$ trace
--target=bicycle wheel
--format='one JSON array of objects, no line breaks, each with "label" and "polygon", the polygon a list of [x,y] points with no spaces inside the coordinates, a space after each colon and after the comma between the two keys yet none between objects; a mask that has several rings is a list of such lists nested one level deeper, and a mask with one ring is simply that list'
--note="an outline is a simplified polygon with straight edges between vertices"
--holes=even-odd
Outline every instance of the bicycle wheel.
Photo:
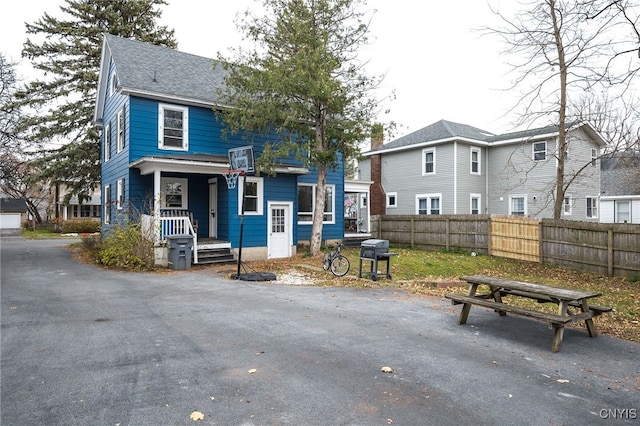
[{"label": "bicycle wheel", "polygon": [[329,270],[331,263],[331,254],[332,253],[328,252],[324,254],[322,265],[324,270]]},{"label": "bicycle wheel", "polygon": [[350,262],[345,256],[339,255],[335,257],[331,263],[331,270],[334,275],[338,276],[342,276],[346,275],[350,267]]}]

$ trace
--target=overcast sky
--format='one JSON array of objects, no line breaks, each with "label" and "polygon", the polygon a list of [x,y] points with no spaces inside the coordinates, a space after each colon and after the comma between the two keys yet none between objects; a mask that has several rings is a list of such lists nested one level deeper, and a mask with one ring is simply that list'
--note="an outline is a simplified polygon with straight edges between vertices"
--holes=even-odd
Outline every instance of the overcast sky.
[{"label": "overcast sky", "polygon": [[[399,126],[395,137],[417,130],[441,119],[472,125],[494,133],[511,131],[510,123],[517,118],[506,114],[515,101],[516,95],[501,90],[508,86],[508,69],[500,55],[503,46],[494,38],[482,35],[474,29],[496,22],[485,0],[429,1],[405,0],[368,0],[367,10],[377,10],[370,25],[370,46],[361,52],[362,60],[369,60],[366,70],[370,74],[385,74],[382,95],[395,90],[396,99],[384,105],[391,110],[390,114],[380,117],[380,121],[395,121]],[[261,4],[261,0],[234,0],[229,2],[197,0],[169,0],[163,12],[162,24],[174,28],[179,50],[190,53],[213,58],[220,52],[228,56],[228,49],[241,44],[241,36],[235,25],[236,14],[252,6]],[[5,8],[0,16],[0,50],[11,60],[19,62],[22,45],[26,39],[24,22],[34,22],[46,12],[56,16],[64,0],[22,0],[13,4],[10,11]],[[508,0],[491,0],[492,6],[501,8],[513,2]],[[28,64],[22,63],[17,72],[29,79]]]}]

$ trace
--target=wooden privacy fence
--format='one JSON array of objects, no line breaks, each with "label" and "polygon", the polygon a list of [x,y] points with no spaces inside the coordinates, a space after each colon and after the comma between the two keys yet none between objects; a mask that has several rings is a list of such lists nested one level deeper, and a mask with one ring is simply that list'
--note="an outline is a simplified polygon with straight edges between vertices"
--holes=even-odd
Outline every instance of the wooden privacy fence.
[{"label": "wooden privacy fence", "polygon": [[459,249],[497,256],[536,262],[543,262],[562,265],[577,270],[611,276],[640,276],[640,226],[631,224],[611,224],[549,219],[535,220],[527,218],[480,215],[386,215],[372,217],[372,234],[377,238],[389,240],[392,245],[399,247],[413,247],[429,250],[452,250]]}]

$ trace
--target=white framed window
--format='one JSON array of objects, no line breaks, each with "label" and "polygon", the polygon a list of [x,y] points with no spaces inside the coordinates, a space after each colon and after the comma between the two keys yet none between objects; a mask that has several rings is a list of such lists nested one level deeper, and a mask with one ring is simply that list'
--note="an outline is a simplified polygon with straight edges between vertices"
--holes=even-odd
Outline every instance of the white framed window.
[{"label": "white framed window", "polygon": [[596,162],[598,155],[598,150],[595,148],[591,148],[591,166],[596,166]]},{"label": "white framed window", "polygon": [[109,95],[111,96],[115,94],[117,89],[117,77],[115,71],[111,76],[109,87]]},{"label": "white framed window", "polygon": [[536,142],[532,144],[533,155],[533,159],[536,161],[544,160],[546,159],[547,147],[547,143],[548,142],[545,141],[541,142]]},{"label": "white framed window", "polygon": [[238,211],[241,211],[242,207],[242,199],[244,192],[244,185],[241,180],[246,179],[246,190],[244,212],[247,215],[263,215],[263,205],[264,201],[263,192],[263,178],[259,177],[247,176],[244,177],[240,176],[238,183]]},{"label": "white framed window", "polygon": [[523,216],[527,214],[527,195],[511,195],[509,198],[509,215],[518,215]]},{"label": "white framed window", "polygon": [[422,175],[436,175],[436,152],[435,148],[427,148],[422,150]]},{"label": "white framed window", "polygon": [[116,208],[121,211],[124,205],[125,184],[125,180],[126,179],[122,178],[117,180],[116,191]]},{"label": "white framed window", "polygon": [[[313,213],[315,205],[316,185],[314,184],[298,184],[298,224],[311,224],[313,219]],[[325,203],[324,208],[323,223],[331,224],[335,223],[335,185],[327,185],[325,189]]]},{"label": "white framed window", "polygon": [[386,207],[389,208],[397,208],[398,204],[398,199],[397,192],[390,192],[386,194]]},{"label": "white framed window", "polygon": [[598,198],[596,197],[587,197],[586,200],[586,217],[589,218],[598,218]]},{"label": "white framed window", "polygon": [[571,195],[566,195],[565,193],[565,196],[563,200],[563,215],[568,216],[572,215],[572,199]]},{"label": "white framed window", "polygon": [[105,224],[111,224],[111,185],[105,185],[104,188],[103,201],[103,206],[104,210],[103,215],[103,220]]},{"label": "white framed window", "polygon": [[111,152],[112,139],[111,128],[111,124],[112,123],[108,122],[105,127],[104,130],[104,162],[108,162],[110,160]]},{"label": "white framed window", "polygon": [[159,149],[182,150],[188,150],[188,108],[174,105],[159,104],[159,127],[158,131],[159,139]]},{"label": "white framed window", "polygon": [[83,204],[81,205],[73,204],[75,205],[70,205],[71,209],[71,217],[76,218],[100,218],[100,205],[87,205]]},{"label": "white framed window", "polygon": [[481,194],[476,194],[472,193],[471,195],[470,193],[470,214],[480,214],[481,210]]},{"label": "white framed window", "polygon": [[431,194],[416,194],[416,214],[421,214],[434,215],[441,214],[441,199],[442,195],[439,193],[435,193]]},{"label": "white framed window", "polygon": [[631,217],[630,216],[631,211],[630,208],[630,201],[615,201],[615,223],[626,223],[630,222]]},{"label": "white framed window", "polygon": [[481,149],[474,147],[470,147],[470,173],[473,175],[481,175]]},{"label": "white framed window", "polygon": [[364,194],[361,194],[359,198],[360,200],[360,208],[367,208],[368,206],[368,196],[365,192]]},{"label": "white framed window", "polygon": [[117,132],[116,153],[120,152],[124,149],[125,143],[125,124],[124,107],[118,111],[117,116],[116,122],[117,126]]},{"label": "white framed window", "polygon": [[188,209],[188,179],[184,178],[166,177],[161,177],[161,208],[168,209]]}]

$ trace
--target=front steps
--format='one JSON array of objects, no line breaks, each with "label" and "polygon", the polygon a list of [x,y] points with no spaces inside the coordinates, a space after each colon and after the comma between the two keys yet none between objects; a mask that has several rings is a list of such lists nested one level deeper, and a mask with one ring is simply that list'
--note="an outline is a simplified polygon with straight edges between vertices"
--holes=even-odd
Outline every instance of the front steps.
[{"label": "front steps", "polygon": [[225,264],[236,263],[235,255],[232,253],[230,248],[226,247],[220,248],[202,248],[198,247],[198,260],[197,265]]}]

